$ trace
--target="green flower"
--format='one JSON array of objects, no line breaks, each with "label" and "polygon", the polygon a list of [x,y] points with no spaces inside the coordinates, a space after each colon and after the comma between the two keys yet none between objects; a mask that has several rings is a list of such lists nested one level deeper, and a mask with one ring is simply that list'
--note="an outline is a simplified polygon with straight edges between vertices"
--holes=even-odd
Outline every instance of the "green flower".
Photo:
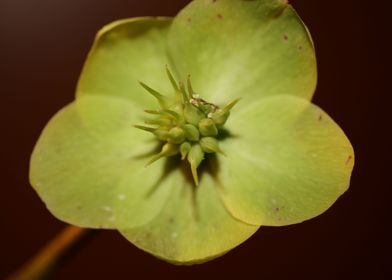
[{"label": "green flower", "polygon": [[282,0],[194,0],[174,18],[138,18],[121,20],[108,25],[99,32],[80,77],[75,100],[55,115],[43,131],[32,154],[30,176],[32,184],[51,212],[61,220],[83,227],[117,229],[133,244],[158,257],[174,263],[193,263],[206,261],[223,254],[247,239],[262,225],[279,226],[298,223],[316,216],[327,210],[348,187],[354,160],[354,153],[349,141],[336,123],[323,111],[309,101],[315,90],[317,75],[314,48],[308,31],[291,6]]}]

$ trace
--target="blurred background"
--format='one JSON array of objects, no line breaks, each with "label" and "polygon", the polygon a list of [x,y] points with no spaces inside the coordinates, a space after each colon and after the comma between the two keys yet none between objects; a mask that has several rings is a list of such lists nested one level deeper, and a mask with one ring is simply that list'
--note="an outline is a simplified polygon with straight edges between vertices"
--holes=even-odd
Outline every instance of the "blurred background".
[{"label": "blurred background", "polygon": [[[387,1],[375,1],[372,7],[370,1],[339,0],[323,1],[291,0],[293,5],[310,30],[315,43],[318,60],[319,80],[314,102],[326,110],[348,135],[356,151],[356,162],[350,188],[324,215],[303,223],[280,228],[263,227],[246,242],[226,255],[208,263],[189,267],[177,267],[156,259],[136,248],[115,231],[102,231],[88,239],[53,275],[53,279],[130,279],[157,277],[161,278],[206,279],[220,277],[256,277],[262,279],[392,279],[391,235],[391,188],[389,151],[386,147],[391,128],[389,112],[382,107],[391,91],[387,86],[390,81],[386,60],[391,50],[389,43],[390,36]],[[97,30],[104,25],[119,18],[149,15],[173,16],[190,1],[182,0],[161,1],[157,0],[134,1],[127,0],[0,0],[0,34],[1,164],[0,225],[0,279],[14,271],[66,226],[51,215],[28,183],[28,169],[30,153],[42,129],[54,113],[73,100],[75,87],[84,61]]]}]

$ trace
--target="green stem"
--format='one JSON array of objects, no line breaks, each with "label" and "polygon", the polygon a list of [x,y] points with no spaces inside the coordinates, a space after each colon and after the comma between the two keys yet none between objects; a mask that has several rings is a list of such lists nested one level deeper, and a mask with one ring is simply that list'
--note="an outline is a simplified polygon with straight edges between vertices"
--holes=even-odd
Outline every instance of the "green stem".
[{"label": "green stem", "polygon": [[67,226],[63,231],[47,244],[31,259],[24,265],[15,273],[7,278],[5,280],[23,280],[42,279],[48,273],[64,255],[80,241],[89,231],[88,229],[81,228],[74,226]]}]

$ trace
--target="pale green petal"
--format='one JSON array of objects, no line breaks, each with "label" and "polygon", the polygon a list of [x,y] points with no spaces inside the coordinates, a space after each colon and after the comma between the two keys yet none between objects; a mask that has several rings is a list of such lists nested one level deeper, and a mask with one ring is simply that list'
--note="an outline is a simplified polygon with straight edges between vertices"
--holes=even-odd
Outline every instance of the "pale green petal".
[{"label": "pale green petal", "polygon": [[142,81],[151,87],[163,93],[172,93],[171,86],[165,72],[165,68],[168,63],[166,52],[166,34],[171,22],[171,18],[136,18],[121,20],[117,21],[106,26],[98,33],[96,39],[85,64],[77,88],[77,97],[92,94],[99,94],[123,97],[131,100],[131,101],[145,106],[150,104],[155,105],[154,99],[141,87],[138,81]]},{"label": "pale green petal", "polygon": [[[30,172],[30,179],[31,183],[52,213],[61,220],[80,226],[99,228],[115,228],[119,226],[134,226],[150,220],[160,211],[170,191],[170,186],[165,186],[171,180],[165,180],[156,191],[152,191],[153,184],[158,180],[163,171],[163,163],[158,163],[148,168],[143,167],[148,159],[145,155],[156,147],[148,134],[131,126],[139,121],[140,109],[123,99],[98,96],[86,96],[69,105],[56,114],[45,128],[36,145],[31,159]],[[124,222],[124,210],[119,211],[119,204],[128,211],[126,214],[128,219]],[[140,176],[147,179],[141,184]]]},{"label": "pale green petal", "polygon": [[[170,262],[180,264],[187,264],[204,262],[216,257],[220,256],[241,243],[251,236],[258,228],[257,226],[248,225],[234,219],[227,211],[224,207],[219,197],[216,184],[210,176],[206,174],[203,178],[203,182],[197,188],[184,179],[183,175],[177,172],[177,183],[174,187],[174,191],[162,212],[153,220],[148,224],[142,227],[130,229],[120,229],[123,235],[138,247],[158,257]],[[193,180],[190,175],[189,180]]]},{"label": "pale green petal", "polygon": [[219,167],[219,181],[221,185],[220,189],[226,206],[233,215],[239,219],[249,223],[261,225],[284,225],[297,223],[316,216],[328,209],[336,200],[339,196],[347,190],[354,161],[354,154],[352,146],[342,130],[327,114],[318,107],[305,100],[289,96],[277,96],[261,100],[249,106],[243,106],[239,103],[238,108],[234,109],[227,125],[233,136],[222,142],[221,146],[227,157],[221,159]]},{"label": "pale green petal", "polygon": [[254,102],[254,99],[279,94],[288,94],[304,98],[310,99],[315,89],[317,76],[316,62],[314,50],[310,36],[301,20],[291,6],[282,0],[256,0],[252,1],[236,0],[194,0],[174,20],[169,35],[169,50],[172,57],[177,71],[183,80],[186,75],[191,74],[195,91],[213,103],[223,104],[235,98],[243,97],[242,103]]}]

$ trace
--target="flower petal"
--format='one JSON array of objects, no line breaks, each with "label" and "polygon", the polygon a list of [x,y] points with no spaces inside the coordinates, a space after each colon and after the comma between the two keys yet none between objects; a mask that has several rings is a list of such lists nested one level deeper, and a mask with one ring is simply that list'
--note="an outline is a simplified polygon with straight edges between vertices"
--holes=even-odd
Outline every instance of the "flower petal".
[{"label": "flower petal", "polygon": [[154,100],[140,85],[137,81],[141,81],[163,93],[172,92],[171,86],[165,72],[165,67],[168,63],[166,47],[166,34],[171,22],[171,18],[146,18],[135,18],[120,20],[112,23],[106,26],[99,31],[94,44],[90,52],[81,74],[77,89],[77,96],[96,94],[124,97],[142,105],[151,104],[155,105]]},{"label": "flower petal", "polygon": [[[150,220],[158,213],[163,206],[170,191],[170,186],[166,186],[171,180],[164,180],[156,191],[151,191],[152,185],[151,181],[159,179],[163,169],[163,163],[158,162],[148,168],[143,167],[149,158],[142,157],[154,148],[153,142],[149,141],[148,134],[133,127],[132,124],[138,122],[138,111],[142,111],[125,99],[93,95],[80,98],[75,102],[67,106],[54,116],[44,130],[37,143],[32,155],[30,169],[30,179],[31,183],[52,213],[61,220],[80,226],[98,228],[114,228],[120,226],[134,226]],[[124,208],[128,211],[126,224],[124,222]],[[146,179],[141,184],[140,176]]]},{"label": "flower petal", "polygon": [[221,191],[225,204],[231,213],[240,220],[253,224],[262,225],[286,225],[300,222],[319,215],[331,206],[341,194],[347,190],[354,161],[354,154],[352,146],[339,126],[322,110],[308,101],[290,96],[277,96],[265,99],[248,106],[238,105],[237,111],[233,112],[227,125],[230,131],[234,136],[224,141],[221,145],[227,156],[220,161],[219,179],[221,184]]},{"label": "flower petal", "polygon": [[121,233],[129,240],[138,247],[158,257],[170,262],[180,264],[188,264],[204,262],[216,257],[220,256],[241,243],[251,236],[259,227],[246,224],[236,220],[230,215],[224,207],[219,197],[215,183],[209,175],[203,176],[203,183],[196,187],[185,180],[180,173],[177,173],[176,183],[174,191],[163,210],[154,220],[142,227],[130,229],[120,229]]},{"label": "flower petal", "polygon": [[174,19],[169,35],[169,50],[174,60],[174,64],[179,75],[183,79],[190,73],[196,91],[211,102],[223,102],[243,96],[243,102],[252,102],[257,98],[279,94],[290,94],[310,100],[315,89],[317,76],[316,61],[313,45],[307,29],[291,6],[285,0],[257,0],[251,1],[229,0],[194,0]]}]

